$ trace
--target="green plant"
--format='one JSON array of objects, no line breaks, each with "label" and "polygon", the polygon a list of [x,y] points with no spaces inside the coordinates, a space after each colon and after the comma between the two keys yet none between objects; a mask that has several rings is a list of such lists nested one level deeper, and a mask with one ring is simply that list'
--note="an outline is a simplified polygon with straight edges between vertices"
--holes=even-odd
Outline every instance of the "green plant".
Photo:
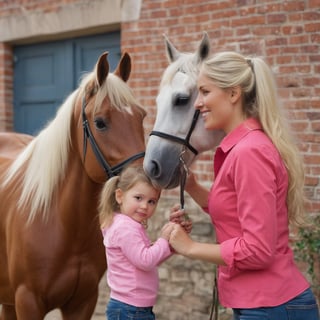
[{"label": "green plant", "polygon": [[305,263],[307,267],[307,271],[312,281],[312,286],[316,295],[320,298],[320,215],[317,215],[313,220],[311,225],[303,228],[302,227],[298,229],[297,240],[294,244],[294,249],[295,255],[297,260]]}]

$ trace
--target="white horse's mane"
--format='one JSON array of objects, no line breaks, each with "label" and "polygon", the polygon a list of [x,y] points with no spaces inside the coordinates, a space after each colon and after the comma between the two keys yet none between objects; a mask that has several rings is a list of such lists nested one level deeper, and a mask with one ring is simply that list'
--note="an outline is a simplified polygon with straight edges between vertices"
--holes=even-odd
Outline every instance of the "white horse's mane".
[{"label": "white horse's mane", "polygon": [[[48,218],[51,203],[53,194],[58,184],[65,175],[71,143],[70,132],[73,111],[76,99],[80,95],[85,94],[86,87],[92,81],[96,81],[94,71],[84,76],[78,89],[69,95],[59,109],[55,117],[27,146],[21,153],[13,163],[6,174],[4,182],[2,186],[8,185],[17,177],[22,176],[22,190],[18,205],[21,210],[25,205],[30,204],[30,210],[28,213],[28,221],[31,222],[35,217],[37,213],[42,214],[44,219]],[[112,107],[126,110],[132,105],[139,105],[127,84],[118,77],[110,73],[97,93],[95,103],[95,112],[101,105],[104,99],[107,95]],[[26,164],[26,171],[22,171]]]}]

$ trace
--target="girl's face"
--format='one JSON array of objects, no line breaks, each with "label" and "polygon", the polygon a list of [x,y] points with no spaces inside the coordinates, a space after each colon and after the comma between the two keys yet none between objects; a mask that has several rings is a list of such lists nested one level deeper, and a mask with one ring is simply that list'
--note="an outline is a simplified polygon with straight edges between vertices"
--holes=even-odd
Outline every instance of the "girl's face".
[{"label": "girl's face", "polygon": [[125,192],[120,189],[116,189],[116,200],[120,207],[121,213],[126,214],[134,220],[140,223],[146,220],[152,216],[156,208],[160,195],[160,191],[154,188],[147,183],[143,182],[138,182],[130,189]]},{"label": "girl's face", "polygon": [[204,121],[205,127],[208,130],[213,130],[220,129],[227,133],[234,129],[244,119],[241,110],[240,88],[234,88],[222,89],[216,86],[213,81],[204,74],[201,71],[198,78],[198,86],[199,92],[195,104],[195,108],[199,109]]}]

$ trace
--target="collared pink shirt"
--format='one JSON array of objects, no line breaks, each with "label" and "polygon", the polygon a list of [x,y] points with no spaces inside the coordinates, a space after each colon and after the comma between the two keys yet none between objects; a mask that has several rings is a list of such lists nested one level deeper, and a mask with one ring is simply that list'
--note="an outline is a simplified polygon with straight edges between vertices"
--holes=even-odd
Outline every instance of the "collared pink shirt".
[{"label": "collared pink shirt", "polygon": [[149,307],[154,305],[156,301],[159,286],[158,273],[158,265],[172,255],[168,241],[163,238],[159,238],[153,245],[148,237],[145,229],[141,224],[125,214],[119,213],[115,215],[112,225],[108,228],[102,229],[103,237],[103,242],[105,246],[108,267],[107,270],[107,281],[111,290],[110,297],[128,304],[140,307]]},{"label": "collared pink shirt", "polygon": [[218,276],[219,298],[222,305],[226,307],[237,308],[249,308],[278,305],[288,301],[309,287],[308,283],[295,264],[292,251],[289,246],[289,236],[286,200],[288,185],[288,175],[282,159],[274,145],[262,130],[259,122],[252,118],[247,120],[225,137],[216,152],[214,160],[215,179],[209,195],[208,210],[216,231],[217,241],[221,246],[221,254],[227,266],[220,266]]}]

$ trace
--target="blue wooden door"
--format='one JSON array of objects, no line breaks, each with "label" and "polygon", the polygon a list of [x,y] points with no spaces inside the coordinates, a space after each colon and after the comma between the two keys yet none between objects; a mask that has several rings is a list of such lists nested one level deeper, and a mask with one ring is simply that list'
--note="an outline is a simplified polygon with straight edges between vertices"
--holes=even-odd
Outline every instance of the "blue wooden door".
[{"label": "blue wooden door", "polygon": [[17,46],[14,49],[15,64],[14,69],[14,131],[36,135],[55,115],[56,111],[71,92],[78,87],[79,80],[84,73],[92,70],[100,54],[105,51],[109,51],[108,60],[112,71],[115,68],[120,58],[120,35],[118,31],[113,33],[58,41],[38,44]]}]

